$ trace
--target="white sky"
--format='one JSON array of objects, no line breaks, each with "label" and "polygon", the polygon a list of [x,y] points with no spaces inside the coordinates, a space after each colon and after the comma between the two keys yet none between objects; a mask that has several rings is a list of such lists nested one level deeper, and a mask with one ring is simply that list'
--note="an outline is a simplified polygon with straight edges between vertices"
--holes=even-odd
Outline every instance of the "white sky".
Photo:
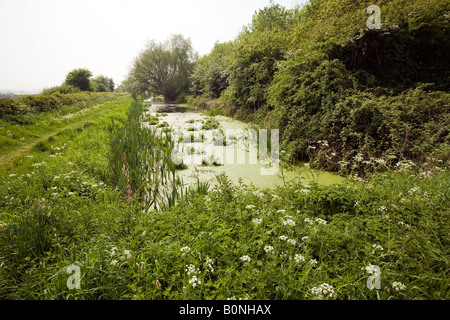
[{"label": "white sky", "polygon": [[[222,42],[234,39],[241,30],[243,26],[249,24],[255,11],[269,5],[270,0],[89,0],[0,0],[0,90],[35,92],[43,89],[61,84],[68,72],[76,68],[88,68],[96,76],[102,74],[113,78],[116,84],[123,81],[133,60],[149,40],[164,41],[172,34],[178,33],[191,38],[195,50],[201,55],[209,53],[217,41]],[[307,0],[274,0],[289,9]]]}]

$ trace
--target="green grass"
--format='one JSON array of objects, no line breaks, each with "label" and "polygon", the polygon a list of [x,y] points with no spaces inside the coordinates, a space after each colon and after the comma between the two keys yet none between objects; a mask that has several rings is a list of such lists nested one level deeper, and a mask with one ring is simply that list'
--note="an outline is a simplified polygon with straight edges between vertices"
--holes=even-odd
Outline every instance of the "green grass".
[{"label": "green grass", "polygon": [[[297,182],[274,189],[259,189],[251,185],[234,185],[224,176],[218,176],[216,185],[201,181],[184,188],[164,189],[159,199],[166,204],[163,209],[146,208],[133,185],[133,199],[127,199],[124,189],[125,181],[119,182],[122,171],[124,146],[128,146],[125,167],[130,179],[148,181],[150,190],[155,186],[155,166],[170,149],[155,131],[143,133],[133,124],[141,118],[142,108],[125,100],[109,107],[101,119],[93,117],[68,130],[47,138],[25,161],[3,176],[0,191],[0,298],[11,299],[317,299],[313,289],[325,283],[333,287],[334,294],[330,299],[449,299],[449,232],[448,213],[450,174],[446,172],[426,176],[411,168],[402,172],[374,175],[369,182],[329,186],[307,185]],[[70,264],[79,266],[81,273],[81,289],[70,290],[65,283],[70,275],[65,271]],[[366,283],[370,275],[365,270],[371,264],[381,269],[381,290],[368,290]],[[406,289],[398,291],[392,286],[396,282],[404,284]],[[200,282],[194,287],[192,282],[194,275]],[[138,159],[148,159],[147,168]],[[167,167],[165,173],[173,174]]]},{"label": "green grass", "polygon": [[[17,166],[21,166],[29,162],[27,156],[40,157],[40,152],[50,150],[52,143],[56,146],[68,141],[94,123],[93,120],[103,119],[106,112],[112,117],[116,109],[125,104],[129,104],[130,98],[127,96],[118,96],[107,101],[85,104],[66,106],[58,110],[42,113],[12,116],[0,120],[0,175],[15,172]],[[26,122],[19,123],[17,119],[27,119]],[[8,132],[14,132],[15,135],[8,136]]]}]

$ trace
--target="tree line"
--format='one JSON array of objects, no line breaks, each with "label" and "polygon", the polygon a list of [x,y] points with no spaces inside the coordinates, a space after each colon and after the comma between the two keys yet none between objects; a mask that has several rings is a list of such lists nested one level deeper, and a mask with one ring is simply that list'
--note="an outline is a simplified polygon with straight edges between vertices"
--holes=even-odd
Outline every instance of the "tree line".
[{"label": "tree line", "polygon": [[79,68],[73,70],[68,73],[64,82],[62,85],[44,89],[42,93],[44,94],[61,93],[61,94],[74,93],[87,91],[94,92],[114,92],[115,88],[115,84],[112,78],[102,75],[92,78],[93,74],[90,70],[83,68]]},{"label": "tree line", "polygon": [[[125,84],[126,90],[137,96],[163,95],[168,101],[187,94],[211,101],[229,114],[258,123],[266,128],[280,128],[281,149],[297,159],[308,160],[326,169],[364,174],[366,167],[389,167],[408,159],[418,160],[431,165],[437,161],[449,162],[450,156],[449,142],[450,136],[449,110],[450,98],[450,60],[446,57],[450,51],[450,2],[443,0],[310,0],[308,4],[291,9],[273,3],[255,13],[251,22],[231,41],[216,44],[209,54],[199,57],[192,48],[190,40],[178,35],[161,44],[150,42],[147,47],[135,60]],[[367,28],[367,8],[372,5],[379,6],[381,14],[381,29]]]}]

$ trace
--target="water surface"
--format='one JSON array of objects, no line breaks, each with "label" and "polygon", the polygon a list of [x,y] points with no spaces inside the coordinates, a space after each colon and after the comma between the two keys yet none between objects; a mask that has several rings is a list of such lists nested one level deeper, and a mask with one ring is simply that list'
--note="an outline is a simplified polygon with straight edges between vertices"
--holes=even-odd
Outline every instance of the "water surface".
[{"label": "water surface", "polygon": [[[268,166],[259,161],[255,164],[249,164],[249,146],[238,142],[231,143],[229,137],[227,146],[217,145],[211,141],[212,131],[201,131],[202,121],[205,121],[208,117],[195,112],[188,112],[186,107],[182,105],[153,104],[148,111],[153,115],[167,112],[167,116],[160,117],[160,123],[166,121],[176,134],[178,142],[178,136],[182,136],[185,141],[179,145],[183,155],[183,161],[188,168],[177,172],[187,185],[195,182],[197,177],[202,181],[208,181],[216,184],[216,174],[225,173],[236,185],[240,179],[246,184],[252,184],[261,188],[272,188],[287,182],[300,179],[303,184],[310,184],[314,181],[321,185],[330,185],[338,183],[344,183],[345,179],[333,173],[318,170],[314,170],[302,165],[296,166],[294,170],[289,170],[279,167],[278,174],[272,175],[263,175],[261,171]],[[249,127],[246,123],[222,116],[213,117],[219,121],[222,130],[225,134],[229,129],[246,131]],[[192,133],[197,139],[187,142]],[[210,143],[203,143],[200,136],[203,132],[203,140],[208,140]],[[197,131],[187,131],[193,128]]]}]

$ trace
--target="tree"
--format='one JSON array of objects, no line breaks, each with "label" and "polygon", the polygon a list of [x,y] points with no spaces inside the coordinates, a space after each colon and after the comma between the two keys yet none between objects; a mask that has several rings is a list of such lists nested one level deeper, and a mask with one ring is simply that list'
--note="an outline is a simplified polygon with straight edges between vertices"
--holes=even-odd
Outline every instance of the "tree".
[{"label": "tree", "polygon": [[82,91],[92,91],[92,89],[90,79],[92,77],[92,73],[90,70],[81,68],[79,69],[75,69],[70,72],[67,76],[64,84],[70,85],[78,88]]},{"label": "tree", "polygon": [[92,85],[96,92],[113,92],[114,90],[114,83],[112,79],[107,77],[103,75],[98,76],[92,80]]},{"label": "tree", "polygon": [[227,42],[225,43],[216,43],[211,53],[202,57],[196,61],[191,79],[191,90],[194,94],[199,95],[207,93],[211,93],[217,99],[220,95],[229,85],[228,81],[229,75],[228,69],[230,65],[234,44],[233,42]]},{"label": "tree", "polygon": [[109,85],[108,83],[109,90],[110,92],[114,92],[115,88],[115,84],[112,78],[109,79]]},{"label": "tree", "polygon": [[137,57],[125,83],[131,93],[145,96],[150,94],[163,95],[167,101],[175,101],[178,95],[188,91],[189,87],[189,77],[192,71],[197,56],[192,47],[190,39],[184,39],[182,35],[172,35],[170,39],[163,43],[157,43],[151,40],[147,45],[146,49]]},{"label": "tree", "polygon": [[272,2],[271,6],[265,8],[256,13],[253,18],[251,25],[245,28],[237,38],[235,48],[229,68],[229,86],[227,90],[232,103],[239,107],[258,109],[266,103],[265,98],[266,91],[272,80],[277,67],[277,63],[284,59],[286,52],[289,47],[289,43],[287,37],[292,17],[292,11]]}]

